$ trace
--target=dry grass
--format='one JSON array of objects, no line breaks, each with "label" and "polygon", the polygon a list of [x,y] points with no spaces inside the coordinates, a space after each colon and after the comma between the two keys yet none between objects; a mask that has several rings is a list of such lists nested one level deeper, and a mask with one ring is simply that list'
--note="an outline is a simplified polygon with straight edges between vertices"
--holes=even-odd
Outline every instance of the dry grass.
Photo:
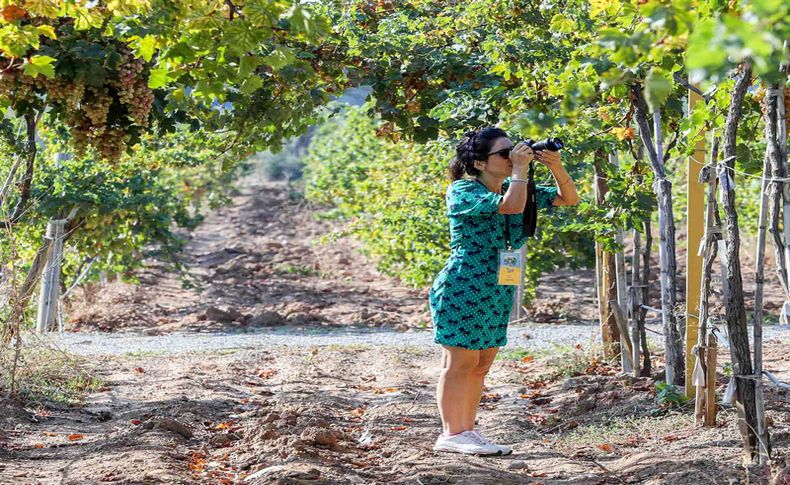
[{"label": "dry grass", "polygon": [[[46,400],[70,404],[81,404],[87,394],[103,386],[102,382],[96,378],[87,360],[56,348],[47,342],[33,338],[28,338],[18,354],[13,347],[7,346],[0,348],[0,393],[5,396],[11,395],[30,401],[39,401]],[[17,361],[15,374],[12,382],[12,373],[15,357]]]}]

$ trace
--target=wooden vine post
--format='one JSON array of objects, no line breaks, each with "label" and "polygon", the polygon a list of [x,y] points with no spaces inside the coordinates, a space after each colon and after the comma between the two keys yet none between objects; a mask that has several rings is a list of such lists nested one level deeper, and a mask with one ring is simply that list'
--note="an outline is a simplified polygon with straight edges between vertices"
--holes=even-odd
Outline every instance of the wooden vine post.
[{"label": "wooden vine post", "polygon": [[694,356],[691,381],[696,386],[695,417],[698,424],[703,423],[707,426],[714,426],[716,422],[716,413],[717,409],[715,393],[716,383],[716,365],[717,357],[716,338],[707,327],[711,278],[712,271],[721,238],[721,224],[716,196],[717,180],[714,167],[718,154],[718,143],[714,134],[709,164],[701,168],[698,180],[700,185],[704,184],[708,185],[706,209],[704,215],[704,232],[699,249],[703,262],[699,285],[699,325],[696,344],[692,349]]},{"label": "wooden vine post", "polygon": [[[703,236],[703,185],[698,182],[702,165],[696,161],[705,160],[705,139],[703,130],[701,139],[696,143],[693,157],[688,157],[687,162],[688,175],[687,180],[687,240],[686,263],[687,272],[686,279],[686,375],[685,383],[686,396],[694,396],[694,383],[692,379],[695,357],[692,352],[692,348],[698,341],[700,290],[702,262],[702,255],[698,253],[696,244]],[[693,111],[696,104],[703,101],[702,97],[693,90],[689,90],[688,106],[689,114]]]},{"label": "wooden vine post", "polygon": [[51,219],[48,224],[45,238],[52,241],[52,249],[49,254],[49,258],[44,269],[42,278],[38,310],[37,327],[38,332],[52,331],[52,325],[55,320],[56,312],[59,299],[61,266],[63,247],[63,238],[66,219]]},{"label": "wooden vine post", "polygon": [[718,350],[716,337],[710,332],[708,332],[708,343],[706,353],[706,379],[705,400],[705,411],[704,422],[705,426],[711,427],[716,426],[717,405],[716,398],[716,380],[717,354]]},{"label": "wooden vine post", "polygon": [[758,220],[758,227],[755,264],[755,283],[753,329],[754,337],[754,372],[757,377],[755,384],[755,392],[758,442],[759,448],[759,464],[766,464],[769,454],[767,444],[767,434],[764,410],[762,378],[762,342],[763,308],[764,262],[767,227],[767,214],[768,198],[767,193],[770,170],[769,156],[766,154],[763,171],[762,187]]}]

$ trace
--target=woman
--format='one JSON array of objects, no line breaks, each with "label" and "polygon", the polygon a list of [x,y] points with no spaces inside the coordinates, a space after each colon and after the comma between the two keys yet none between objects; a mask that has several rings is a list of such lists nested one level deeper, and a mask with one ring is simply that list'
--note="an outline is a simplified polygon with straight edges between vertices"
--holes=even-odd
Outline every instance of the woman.
[{"label": "woman", "polygon": [[443,346],[443,369],[437,387],[437,400],[444,430],[433,450],[484,455],[506,455],[512,452],[511,447],[495,444],[475,429],[476,416],[486,376],[499,348],[507,343],[507,328],[515,287],[498,285],[499,250],[521,247],[525,241],[522,231],[522,216],[527,198],[527,174],[529,162],[534,159],[548,167],[554,176],[556,187],[538,186],[536,192],[537,208],[578,204],[579,199],[574,183],[562,165],[559,153],[548,151],[534,153],[525,142],[515,146],[503,130],[492,126],[465,133],[450,166],[451,183],[446,198],[451,234],[451,255],[444,269],[438,274],[430,291],[430,303],[435,332],[435,342]]}]

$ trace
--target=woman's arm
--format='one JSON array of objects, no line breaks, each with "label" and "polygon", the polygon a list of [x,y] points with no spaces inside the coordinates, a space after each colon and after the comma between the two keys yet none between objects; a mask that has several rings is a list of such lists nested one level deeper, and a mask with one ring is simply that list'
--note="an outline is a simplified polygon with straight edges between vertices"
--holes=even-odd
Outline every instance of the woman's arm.
[{"label": "woman's arm", "polygon": [[527,191],[526,184],[521,182],[512,183],[512,179],[521,179],[523,180],[527,178],[527,167],[521,167],[518,168],[514,166],[511,177],[511,182],[500,203],[498,212],[501,214],[518,214],[523,212],[527,198]]},{"label": "woman's arm", "polygon": [[577,205],[580,199],[573,181],[562,164],[559,152],[546,150],[535,153],[535,159],[549,167],[559,191],[553,203],[554,206],[568,206]]},{"label": "woman's arm", "polygon": [[523,212],[526,204],[527,196],[526,182],[513,182],[513,180],[526,180],[528,171],[528,163],[533,159],[534,155],[531,148],[524,143],[519,143],[511,152],[510,158],[513,164],[511,175],[511,183],[500,204],[498,212],[501,214],[518,214]]}]

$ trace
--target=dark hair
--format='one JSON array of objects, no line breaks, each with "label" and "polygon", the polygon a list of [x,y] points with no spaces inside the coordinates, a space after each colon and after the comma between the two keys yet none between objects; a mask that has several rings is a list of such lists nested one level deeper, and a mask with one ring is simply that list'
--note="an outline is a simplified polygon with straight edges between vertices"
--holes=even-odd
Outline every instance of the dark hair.
[{"label": "dark hair", "polygon": [[508,137],[507,133],[502,129],[494,127],[483,127],[475,130],[466,132],[456,148],[456,154],[449,164],[449,173],[450,179],[454,181],[460,179],[466,174],[473,176],[479,175],[480,171],[474,167],[474,160],[486,160],[488,155],[495,140],[502,137]]}]

